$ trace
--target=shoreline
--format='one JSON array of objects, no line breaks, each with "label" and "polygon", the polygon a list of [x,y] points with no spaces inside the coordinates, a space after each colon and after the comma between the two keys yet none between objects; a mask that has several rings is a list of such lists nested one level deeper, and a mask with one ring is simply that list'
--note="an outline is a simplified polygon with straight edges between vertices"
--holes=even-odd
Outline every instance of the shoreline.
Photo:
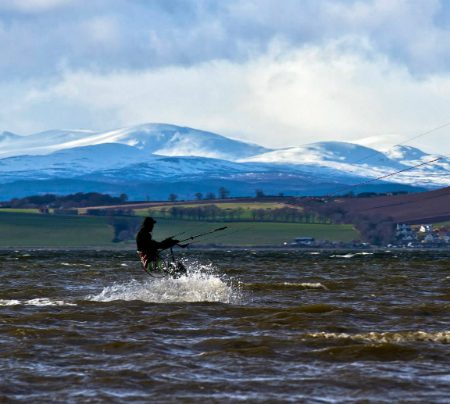
[{"label": "shoreline", "polygon": [[[450,247],[425,247],[421,248],[383,247],[372,246],[368,247],[317,247],[313,248],[309,247],[259,246],[203,246],[199,245],[185,249],[178,248],[173,251],[177,253],[184,251],[224,251],[228,250],[235,251],[247,251],[255,250],[262,251],[317,252],[323,251],[352,252],[388,252],[392,251],[417,252],[430,252],[434,251],[443,252],[450,251]],[[34,246],[19,246],[5,247],[1,246],[0,252],[21,251],[111,251],[136,252],[135,248],[124,246]]]}]

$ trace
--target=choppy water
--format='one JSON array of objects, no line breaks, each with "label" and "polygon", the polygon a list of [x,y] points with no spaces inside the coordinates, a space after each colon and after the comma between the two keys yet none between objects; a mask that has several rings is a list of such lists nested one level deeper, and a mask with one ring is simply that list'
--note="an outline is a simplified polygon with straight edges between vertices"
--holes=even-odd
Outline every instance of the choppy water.
[{"label": "choppy water", "polygon": [[0,251],[0,402],[229,402],[304,402],[323,403],[346,402],[450,402],[450,252],[407,253],[403,252],[364,253],[219,251],[209,252],[189,252],[185,257],[190,269],[189,276],[178,279],[151,279],[141,269],[134,253],[62,251]]}]

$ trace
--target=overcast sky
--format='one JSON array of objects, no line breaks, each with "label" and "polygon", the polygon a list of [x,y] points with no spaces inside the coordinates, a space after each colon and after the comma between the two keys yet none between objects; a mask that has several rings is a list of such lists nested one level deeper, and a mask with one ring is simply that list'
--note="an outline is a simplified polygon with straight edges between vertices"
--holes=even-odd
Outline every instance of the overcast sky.
[{"label": "overcast sky", "polygon": [[[370,1],[300,0],[7,0],[0,2],[0,129],[25,134],[54,128],[104,130],[149,122],[173,123],[211,131],[272,147],[294,146],[321,140],[357,141],[376,146],[390,146],[450,121],[450,0],[376,0]],[[407,143],[430,152],[450,152],[450,126]]]}]

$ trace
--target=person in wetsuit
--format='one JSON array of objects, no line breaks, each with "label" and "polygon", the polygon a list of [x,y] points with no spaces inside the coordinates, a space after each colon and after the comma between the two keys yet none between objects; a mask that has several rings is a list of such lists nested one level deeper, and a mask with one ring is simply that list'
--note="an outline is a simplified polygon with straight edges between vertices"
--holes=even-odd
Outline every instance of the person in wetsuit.
[{"label": "person in wetsuit", "polygon": [[179,243],[179,241],[170,237],[160,242],[153,240],[151,233],[156,222],[152,217],[146,217],[143,222],[139,231],[136,237],[137,250],[142,264],[145,270],[148,271],[157,269],[159,257],[159,252],[172,247]]}]

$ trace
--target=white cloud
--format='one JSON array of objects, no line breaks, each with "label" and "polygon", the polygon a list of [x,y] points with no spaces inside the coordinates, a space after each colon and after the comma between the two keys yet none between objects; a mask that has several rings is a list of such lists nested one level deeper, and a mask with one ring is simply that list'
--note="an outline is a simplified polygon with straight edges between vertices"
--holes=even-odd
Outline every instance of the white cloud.
[{"label": "white cloud", "polygon": [[[8,130],[23,130],[29,128],[47,129],[51,127],[70,126],[77,128],[105,129],[147,122],[167,122],[205,129],[274,147],[296,145],[323,140],[338,140],[357,141],[365,137],[396,134],[395,139],[409,138],[450,120],[450,74],[441,74],[419,79],[406,69],[373,50],[368,42],[349,37],[343,41],[335,41],[324,47],[307,47],[293,51],[274,44],[268,54],[242,64],[226,61],[216,61],[190,67],[170,67],[139,72],[126,71],[98,74],[87,71],[67,71],[59,82],[35,87],[33,91],[27,90],[31,83],[23,83],[22,92],[16,94],[0,113],[0,119]],[[450,152],[450,129],[445,128],[410,143],[431,152]],[[353,44],[349,52],[349,43]]]},{"label": "white cloud", "polygon": [[401,63],[418,76],[450,70],[450,2],[443,0],[282,0],[226,0],[160,0],[144,1],[110,0],[4,0],[0,2],[0,76],[10,78],[51,76],[60,73],[58,68],[62,63],[73,69],[87,69],[99,68],[103,71],[113,71],[117,69],[141,70],[170,65],[190,66],[219,59],[242,62],[267,52],[267,44],[278,38],[294,48],[323,45],[333,41],[356,37],[371,44],[374,49],[397,63]]}]

